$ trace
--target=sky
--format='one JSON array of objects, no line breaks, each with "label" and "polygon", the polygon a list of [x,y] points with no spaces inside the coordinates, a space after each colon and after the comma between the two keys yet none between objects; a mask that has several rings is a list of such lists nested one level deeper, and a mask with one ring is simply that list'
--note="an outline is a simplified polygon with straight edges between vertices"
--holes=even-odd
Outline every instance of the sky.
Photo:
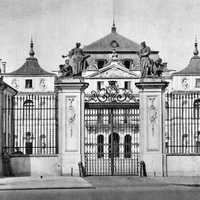
[{"label": "sky", "polygon": [[74,47],[77,40],[84,46],[110,33],[114,15],[118,33],[138,43],[145,41],[152,49],[160,52],[160,56],[164,61],[168,63],[169,68],[179,70],[185,67],[188,63],[193,54],[195,35],[197,35],[197,39],[200,44],[200,0],[104,0],[0,0],[0,58],[7,63],[7,72],[12,71],[22,66],[28,56],[31,36],[32,36],[34,43],[35,56],[39,59],[40,66],[49,71],[54,71],[58,70],[58,65],[64,62],[61,55],[65,54]]}]

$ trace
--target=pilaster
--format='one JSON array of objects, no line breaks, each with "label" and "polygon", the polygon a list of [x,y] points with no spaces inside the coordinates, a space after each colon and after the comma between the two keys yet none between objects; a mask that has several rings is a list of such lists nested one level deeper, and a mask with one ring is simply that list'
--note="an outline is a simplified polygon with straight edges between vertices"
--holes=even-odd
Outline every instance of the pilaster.
[{"label": "pilaster", "polygon": [[70,78],[63,78],[56,82],[56,89],[58,92],[58,149],[60,157],[61,163],[61,175],[78,175],[79,173],[78,162],[83,161],[81,155],[82,157],[83,146],[84,126],[84,90],[87,88],[88,84],[81,79],[77,78],[76,79]]},{"label": "pilaster", "polygon": [[138,84],[137,82],[136,85],[139,89],[140,99],[140,155],[141,161],[145,162],[147,174],[149,176],[164,176],[164,170],[163,144],[164,126],[165,122],[164,117],[164,93],[166,86],[167,88],[168,83],[159,78],[146,78],[141,80]]}]

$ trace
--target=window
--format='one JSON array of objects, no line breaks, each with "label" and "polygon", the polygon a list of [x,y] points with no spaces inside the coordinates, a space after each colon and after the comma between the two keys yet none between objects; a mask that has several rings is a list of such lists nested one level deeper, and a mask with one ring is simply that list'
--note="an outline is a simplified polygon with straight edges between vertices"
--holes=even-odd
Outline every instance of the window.
[{"label": "window", "polygon": [[97,90],[101,90],[104,86],[104,82],[102,81],[98,81],[97,84]]},{"label": "window", "polygon": [[26,79],[25,82],[25,88],[32,88],[32,79]]},{"label": "window", "polygon": [[34,104],[32,100],[28,99],[29,100],[25,100],[23,104],[23,119],[26,120],[24,119],[28,120],[31,120],[33,118],[34,108],[33,109],[34,105]]},{"label": "window", "polygon": [[115,48],[119,47],[119,45],[117,41],[113,40],[110,44],[112,47],[112,48],[116,49]]},{"label": "window", "polygon": [[194,117],[196,118],[200,118],[200,99],[196,99],[194,102]]},{"label": "window", "polygon": [[167,120],[169,120],[169,102],[167,100],[165,103],[165,107],[167,114]]},{"label": "window", "polygon": [[124,88],[128,90],[130,90],[131,82],[129,81],[125,81],[124,84]]},{"label": "window", "polygon": [[131,60],[124,60],[123,62],[124,66],[128,69],[130,69],[131,64]]},{"label": "window", "polygon": [[25,136],[26,141],[25,146],[25,153],[28,154],[32,154],[33,153],[32,150],[33,149],[32,140],[33,138],[30,132],[26,132],[26,138]]},{"label": "window", "polygon": [[103,68],[103,67],[105,64],[105,60],[97,60],[97,65],[99,69]]},{"label": "window", "polygon": [[97,138],[97,154],[98,158],[100,158],[104,157],[104,136],[102,135],[98,135]]},{"label": "window", "polygon": [[33,153],[32,150],[33,146],[32,148],[32,142],[26,142],[25,146],[26,145],[25,149],[26,147],[26,154],[32,154]]},{"label": "window", "polygon": [[33,107],[34,106],[33,101],[28,99],[29,100],[24,101],[23,106],[27,108],[28,107]]},{"label": "window", "polygon": [[109,85],[110,86],[114,88],[118,87],[118,85],[117,81],[108,81]]},{"label": "window", "polygon": [[124,124],[127,124],[128,120],[127,111],[127,109],[124,109],[124,121],[123,119]]},{"label": "window", "polygon": [[196,86],[194,87],[199,88],[200,88],[200,79],[196,79]]},{"label": "window", "polygon": [[103,114],[99,108],[97,111],[97,123],[102,123],[103,121]]},{"label": "window", "polygon": [[[110,159],[112,156],[113,154],[113,158],[114,157],[119,157],[119,141],[120,139],[119,134],[118,134],[114,132],[115,133],[110,134],[109,137],[109,157]],[[113,148],[112,146],[113,143]]]},{"label": "window", "polygon": [[124,139],[124,157],[127,158],[131,158],[131,141],[132,139],[130,135],[126,135]]},{"label": "window", "polygon": [[200,131],[197,131],[196,138],[196,153],[200,153]]},{"label": "window", "polygon": [[196,153],[200,153],[200,141],[196,141]]}]

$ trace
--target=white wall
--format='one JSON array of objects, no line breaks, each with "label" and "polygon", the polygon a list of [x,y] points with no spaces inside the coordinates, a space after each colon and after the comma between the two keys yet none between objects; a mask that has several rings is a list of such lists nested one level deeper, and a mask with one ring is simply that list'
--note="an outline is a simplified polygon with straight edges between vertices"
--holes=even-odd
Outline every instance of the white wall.
[{"label": "white wall", "polygon": [[[174,90],[178,90],[191,91],[189,90],[199,91],[200,89],[200,88],[196,88],[195,85],[196,87],[196,79],[200,79],[200,76],[178,76],[174,75],[173,77],[173,81],[172,88]],[[184,88],[183,84],[184,86],[183,81],[185,79],[186,79],[188,84],[188,87],[186,88]]]},{"label": "white wall", "polygon": [[[5,76],[4,79],[5,82],[15,89],[20,92],[53,92],[54,90],[54,83],[55,77],[51,76],[32,76],[34,77],[28,76],[27,77],[21,76]],[[25,80],[28,79],[32,79],[33,88],[25,88]]]},{"label": "white wall", "polygon": [[198,155],[188,155],[186,156],[167,156],[167,172],[168,176],[200,176],[200,156]]},{"label": "white wall", "polygon": [[32,176],[51,175],[60,175],[61,170],[60,167],[61,167],[60,164],[58,156],[31,156],[25,157],[27,156],[23,156],[19,157],[11,157],[11,167],[12,173],[16,176],[25,176],[23,175]]}]

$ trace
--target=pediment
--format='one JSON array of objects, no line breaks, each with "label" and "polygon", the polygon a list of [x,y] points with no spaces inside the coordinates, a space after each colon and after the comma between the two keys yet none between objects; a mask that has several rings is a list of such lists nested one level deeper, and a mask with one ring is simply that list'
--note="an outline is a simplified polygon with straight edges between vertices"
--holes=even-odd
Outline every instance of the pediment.
[{"label": "pediment", "polygon": [[124,78],[122,79],[127,78],[139,78],[136,73],[131,72],[127,69],[121,65],[117,63],[113,63],[103,68],[97,72],[95,72],[86,77],[87,78],[94,78],[92,79],[96,78],[98,79],[109,78],[115,79],[118,78],[116,79]]}]

